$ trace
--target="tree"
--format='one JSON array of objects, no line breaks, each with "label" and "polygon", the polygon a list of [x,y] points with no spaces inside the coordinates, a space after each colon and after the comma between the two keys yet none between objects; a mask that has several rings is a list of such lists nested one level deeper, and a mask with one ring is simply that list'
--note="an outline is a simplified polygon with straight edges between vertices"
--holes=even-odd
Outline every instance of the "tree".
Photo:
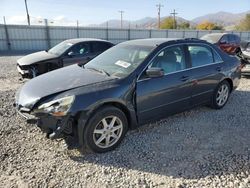
[{"label": "tree", "polygon": [[166,18],[162,21],[160,28],[163,29],[174,29],[175,24],[176,26],[176,20],[174,25],[174,19],[170,17]]},{"label": "tree", "polygon": [[178,28],[183,29],[189,29],[190,27],[190,23],[188,22],[184,22],[180,24],[179,23]]},{"label": "tree", "polygon": [[202,22],[202,23],[197,25],[196,29],[201,30],[221,30],[224,28],[222,26],[216,25],[216,24],[211,22],[205,21],[206,22]]},{"label": "tree", "polygon": [[236,26],[237,31],[238,30],[245,31],[250,31],[250,14],[247,14],[245,18],[245,19],[242,20],[238,26]]}]

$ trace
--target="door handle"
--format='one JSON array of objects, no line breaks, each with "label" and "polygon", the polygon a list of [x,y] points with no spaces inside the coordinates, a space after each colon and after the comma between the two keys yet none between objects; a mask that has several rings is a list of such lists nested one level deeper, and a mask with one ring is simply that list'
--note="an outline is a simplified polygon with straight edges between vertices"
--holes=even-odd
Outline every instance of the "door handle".
[{"label": "door handle", "polygon": [[189,76],[182,76],[181,79],[181,81],[185,82],[185,81],[189,80]]},{"label": "door handle", "polygon": [[219,66],[215,69],[219,72],[221,72],[222,69],[221,66]]}]

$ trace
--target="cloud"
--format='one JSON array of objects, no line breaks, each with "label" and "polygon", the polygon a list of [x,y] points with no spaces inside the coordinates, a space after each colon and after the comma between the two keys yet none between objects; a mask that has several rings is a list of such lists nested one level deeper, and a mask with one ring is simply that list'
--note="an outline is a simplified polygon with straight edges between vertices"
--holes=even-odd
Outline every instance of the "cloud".
[{"label": "cloud", "polygon": [[9,24],[20,24],[27,23],[27,17],[24,15],[20,15],[22,16],[15,16],[7,17],[6,19],[6,23]]},{"label": "cloud", "polygon": [[[60,15],[48,20],[48,24],[53,26],[76,26],[76,21],[72,21],[67,19],[64,15]],[[27,25],[27,16],[25,15],[18,15],[14,16],[6,17],[6,23],[9,24],[23,25]],[[30,16],[30,19],[31,25],[45,25],[45,23],[44,18],[43,18],[40,16]]]},{"label": "cloud", "polygon": [[62,16],[58,16],[53,19],[53,20],[60,21],[65,20],[65,16],[61,15]]}]

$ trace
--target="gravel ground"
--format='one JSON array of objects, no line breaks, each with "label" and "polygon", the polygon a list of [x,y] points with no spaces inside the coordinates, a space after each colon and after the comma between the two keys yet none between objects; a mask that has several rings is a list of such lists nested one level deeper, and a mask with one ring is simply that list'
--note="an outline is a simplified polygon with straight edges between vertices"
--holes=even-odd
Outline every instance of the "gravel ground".
[{"label": "gravel ground", "polygon": [[77,149],[65,143],[65,139],[50,141],[34,126],[26,124],[24,120],[18,116],[12,106],[14,99],[15,91],[23,84],[19,79],[15,66],[16,59],[20,56],[5,56],[0,58],[0,187],[165,187],[233,187],[250,188],[250,182],[250,95],[250,79],[243,78],[239,87],[232,95],[224,109],[218,111],[203,107],[172,116],[154,124],[146,125],[136,130],[129,132],[121,145],[114,151],[103,154],[82,154]]}]

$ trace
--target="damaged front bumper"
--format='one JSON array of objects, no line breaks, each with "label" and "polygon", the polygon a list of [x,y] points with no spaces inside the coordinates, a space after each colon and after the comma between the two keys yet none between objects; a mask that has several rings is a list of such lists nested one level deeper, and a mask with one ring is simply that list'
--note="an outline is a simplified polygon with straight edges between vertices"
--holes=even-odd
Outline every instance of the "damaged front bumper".
[{"label": "damaged front bumper", "polygon": [[18,72],[21,76],[23,78],[32,78],[36,76],[36,70],[34,68],[25,66],[21,66],[18,64],[17,63],[17,67],[16,67]]},{"label": "damaged front bumper", "polygon": [[73,124],[74,122],[70,115],[65,116],[61,117],[55,117],[49,114],[40,114],[32,115],[28,109],[22,108],[17,109],[18,114],[25,118],[28,124],[36,124],[42,131],[46,133],[48,138],[52,139],[61,138],[63,135],[67,134],[68,135],[73,133]]},{"label": "damaged front bumper", "polygon": [[250,76],[250,63],[246,64],[241,70],[241,74],[245,76]]}]

